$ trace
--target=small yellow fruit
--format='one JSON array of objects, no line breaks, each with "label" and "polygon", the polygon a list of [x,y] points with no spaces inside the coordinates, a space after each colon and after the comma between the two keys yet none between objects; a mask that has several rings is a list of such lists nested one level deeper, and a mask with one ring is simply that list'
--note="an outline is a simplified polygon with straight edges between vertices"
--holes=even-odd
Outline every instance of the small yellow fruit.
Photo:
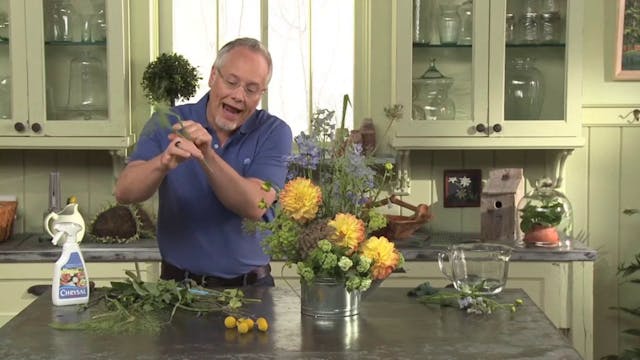
[{"label": "small yellow fruit", "polygon": [[263,317],[259,317],[256,321],[257,326],[260,331],[266,332],[269,326],[267,320]]},{"label": "small yellow fruit", "polygon": [[248,324],[245,322],[240,322],[239,324],[238,322],[237,329],[238,333],[243,334],[247,333],[249,330]]},{"label": "small yellow fruit", "polygon": [[248,319],[244,319],[243,322],[247,323],[248,328],[251,330],[254,326],[254,321],[250,318],[246,318]]},{"label": "small yellow fruit", "polygon": [[229,329],[236,327],[237,321],[235,317],[231,316],[227,316],[224,320],[225,327]]}]

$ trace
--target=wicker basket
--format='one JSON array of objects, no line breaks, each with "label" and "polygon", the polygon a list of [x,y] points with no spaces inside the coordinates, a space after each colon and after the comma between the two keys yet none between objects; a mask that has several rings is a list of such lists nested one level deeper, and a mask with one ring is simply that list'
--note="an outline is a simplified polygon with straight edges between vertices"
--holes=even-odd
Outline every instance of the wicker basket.
[{"label": "wicker basket", "polygon": [[12,229],[13,225],[16,215],[17,205],[17,201],[0,201],[0,242],[8,240],[12,234]]},{"label": "wicker basket", "polygon": [[385,205],[390,203],[395,204],[404,208],[414,211],[414,214],[410,216],[394,215],[386,214],[388,225],[384,228],[378,231],[373,235],[380,236],[385,236],[390,240],[396,242],[404,240],[408,238],[431,218],[428,205],[424,204],[420,204],[416,206],[407,203],[399,199],[394,194],[390,197],[382,200],[376,203],[374,207]]}]

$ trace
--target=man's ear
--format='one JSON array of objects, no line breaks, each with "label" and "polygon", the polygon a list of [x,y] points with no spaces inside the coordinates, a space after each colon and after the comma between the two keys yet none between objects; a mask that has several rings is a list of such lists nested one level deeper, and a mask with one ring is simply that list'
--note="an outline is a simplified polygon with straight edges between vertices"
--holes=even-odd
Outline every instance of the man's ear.
[{"label": "man's ear", "polygon": [[209,77],[208,81],[208,85],[211,89],[213,87],[213,83],[215,78],[215,68],[216,67],[212,66]]}]

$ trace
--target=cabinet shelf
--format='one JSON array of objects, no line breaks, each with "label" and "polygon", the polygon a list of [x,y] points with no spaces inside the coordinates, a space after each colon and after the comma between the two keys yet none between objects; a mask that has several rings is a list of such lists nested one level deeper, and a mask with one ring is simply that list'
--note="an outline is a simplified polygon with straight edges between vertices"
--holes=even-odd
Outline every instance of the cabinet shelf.
[{"label": "cabinet shelf", "polygon": [[86,42],[64,41],[45,41],[45,45],[48,46],[63,46],[82,47],[89,46],[102,47],[106,46],[106,41]]},{"label": "cabinet shelf", "polygon": [[[551,43],[547,44],[506,44],[506,48],[564,48],[566,44],[562,43]],[[471,45],[446,44],[435,44],[415,43],[414,41],[413,46],[415,48],[469,48],[473,46]]]}]

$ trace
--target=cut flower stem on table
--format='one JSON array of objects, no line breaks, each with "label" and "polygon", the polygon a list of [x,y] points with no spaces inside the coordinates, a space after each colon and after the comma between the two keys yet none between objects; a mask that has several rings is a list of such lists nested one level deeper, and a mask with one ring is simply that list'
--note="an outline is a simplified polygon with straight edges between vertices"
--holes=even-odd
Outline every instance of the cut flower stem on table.
[{"label": "cut flower stem on table", "polygon": [[254,316],[243,312],[241,308],[244,304],[251,302],[259,302],[260,299],[245,298],[243,292],[239,289],[232,289],[216,290],[200,287],[191,281],[182,283],[178,283],[173,280],[164,280],[160,279],[156,282],[143,282],[137,275],[130,271],[126,271],[128,278],[125,282],[111,282],[112,287],[104,289],[104,293],[92,298],[88,304],[79,306],[79,313],[93,307],[91,315],[87,320],[74,323],[53,322],[49,326],[62,330],[85,330],[98,333],[127,334],[144,333],[157,333],[166,325],[170,323],[177,311],[185,311],[194,313],[198,316],[208,313],[217,312],[248,318]]},{"label": "cut flower stem on table", "polygon": [[434,288],[427,282],[409,291],[408,296],[416,297],[418,301],[424,304],[435,304],[448,307],[457,307],[470,314],[487,315],[491,314],[499,310],[507,310],[511,312],[516,312],[519,306],[523,305],[524,301],[518,298],[511,303],[501,303],[496,300],[496,295],[486,295],[477,291],[482,288],[482,283],[476,287],[459,290],[441,290]]}]

